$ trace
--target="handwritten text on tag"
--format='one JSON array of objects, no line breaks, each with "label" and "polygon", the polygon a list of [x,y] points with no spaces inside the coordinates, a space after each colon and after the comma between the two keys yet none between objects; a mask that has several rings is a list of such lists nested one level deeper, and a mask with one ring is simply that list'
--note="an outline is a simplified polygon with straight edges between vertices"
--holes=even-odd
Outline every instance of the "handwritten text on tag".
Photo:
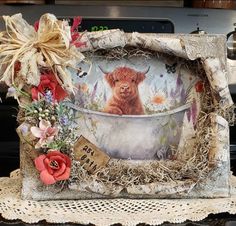
[{"label": "handwritten text on tag", "polygon": [[80,136],[74,146],[74,150],[75,160],[79,161],[88,172],[93,173],[106,166],[110,158],[107,154],[102,151],[92,143],[84,137],[82,136]]}]

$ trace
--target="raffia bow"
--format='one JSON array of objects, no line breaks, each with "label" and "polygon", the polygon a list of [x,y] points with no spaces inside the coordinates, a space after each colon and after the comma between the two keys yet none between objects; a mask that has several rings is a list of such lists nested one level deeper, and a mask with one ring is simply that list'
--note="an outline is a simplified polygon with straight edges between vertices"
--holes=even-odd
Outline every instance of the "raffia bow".
[{"label": "raffia bow", "polygon": [[[3,16],[7,30],[0,33],[0,71],[1,81],[5,82],[8,86],[12,86],[21,91],[25,85],[36,86],[40,83],[40,68],[50,68],[54,73],[60,85],[70,93],[73,93],[74,87],[72,82],[71,69],[76,69],[76,65],[80,62],[84,60],[83,54],[79,52],[75,46],[70,44],[71,40],[71,31],[67,21],[61,21],[51,14],[45,14],[40,18],[38,31],[35,31],[34,27],[30,25],[23,19],[21,14],[16,14],[12,16]],[[21,65],[20,70],[16,76],[14,67],[18,61]]]}]

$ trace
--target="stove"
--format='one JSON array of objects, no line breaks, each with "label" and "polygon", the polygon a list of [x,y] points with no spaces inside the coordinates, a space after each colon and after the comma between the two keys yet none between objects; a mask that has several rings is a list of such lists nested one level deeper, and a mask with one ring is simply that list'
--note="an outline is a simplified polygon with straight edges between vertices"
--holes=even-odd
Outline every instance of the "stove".
[{"label": "stove", "polygon": [[[127,32],[131,32],[135,31],[149,33],[215,33],[228,35],[228,52],[230,69],[232,73],[229,79],[231,93],[234,101],[236,101],[236,79],[233,75],[236,70],[236,51],[231,47],[235,46],[234,39],[234,34],[236,23],[236,11],[232,10],[212,9],[175,8],[135,6],[113,6],[91,5],[87,6],[83,5],[78,6],[60,5],[36,5],[38,6],[30,5],[1,5],[0,10],[0,15],[12,14],[21,12],[27,20],[33,24],[42,14],[48,12],[53,13],[59,18],[68,19],[71,23],[71,18],[78,15],[83,16],[83,21],[80,30],[96,31],[115,28],[119,28]],[[4,164],[4,171],[0,170],[0,176],[7,176],[11,170],[19,167],[19,142],[15,130],[17,126],[16,122],[17,104],[13,99],[5,99],[6,88],[0,86],[0,95],[3,101],[0,105],[0,122],[1,128],[0,139],[0,165]],[[231,127],[230,131],[231,147],[231,167],[236,176],[236,127]],[[0,24],[0,30],[4,29],[2,21]]]}]

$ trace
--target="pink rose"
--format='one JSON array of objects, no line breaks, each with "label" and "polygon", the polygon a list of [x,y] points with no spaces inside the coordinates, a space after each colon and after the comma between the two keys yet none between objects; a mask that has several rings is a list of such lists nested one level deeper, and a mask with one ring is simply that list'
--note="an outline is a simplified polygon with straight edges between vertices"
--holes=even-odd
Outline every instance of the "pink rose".
[{"label": "pink rose", "polygon": [[71,162],[70,158],[66,155],[56,150],[50,150],[49,153],[41,155],[34,159],[34,161],[36,168],[40,173],[40,178],[43,183],[47,185],[53,184],[57,182],[57,181],[66,180],[69,178],[70,174]]}]

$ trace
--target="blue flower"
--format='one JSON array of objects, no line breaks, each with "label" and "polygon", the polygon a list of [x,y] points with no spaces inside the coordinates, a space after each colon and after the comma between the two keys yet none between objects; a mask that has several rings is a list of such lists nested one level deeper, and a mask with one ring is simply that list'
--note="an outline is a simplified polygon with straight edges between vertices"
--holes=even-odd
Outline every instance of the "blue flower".
[{"label": "blue flower", "polygon": [[50,90],[49,90],[45,92],[45,101],[48,103],[52,103],[53,102],[53,98],[52,94]]}]

